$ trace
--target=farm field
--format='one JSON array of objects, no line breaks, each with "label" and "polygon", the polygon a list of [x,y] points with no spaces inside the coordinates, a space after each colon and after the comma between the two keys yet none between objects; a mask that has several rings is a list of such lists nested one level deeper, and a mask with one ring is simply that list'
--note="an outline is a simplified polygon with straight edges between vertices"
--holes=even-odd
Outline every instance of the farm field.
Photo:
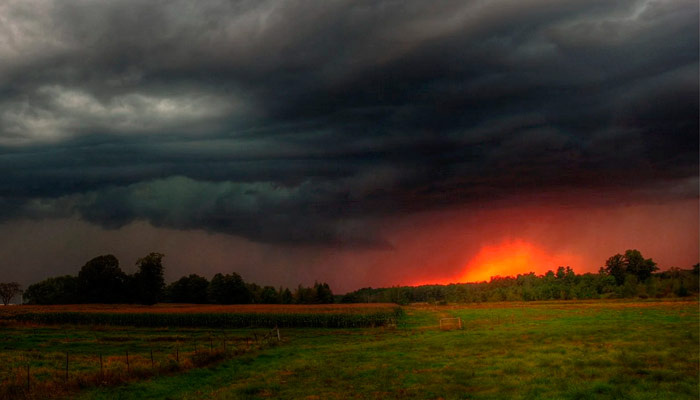
[{"label": "farm field", "polygon": [[181,305],[132,306],[128,305],[34,306],[10,307],[5,310],[0,310],[0,319],[12,319],[17,321],[44,324],[77,324],[144,327],[188,327],[213,329],[224,328],[245,328],[249,327],[286,328],[312,327],[317,328],[350,328],[382,326],[388,324],[395,324],[397,319],[403,312],[399,306],[391,304],[374,304],[368,305],[355,304],[351,305],[242,305],[229,306]]},{"label": "farm field", "polygon": [[325,304],[303,305],[262,304],[230,305],[173,304],[162,303],[150,306],[144,305],[119,305],[101,304],[71,305],[52,305],[48,306],[36,305],[24,305],[20,307],[12,307],[0,308],[0,317],[32,313],[84,312],[91,313],[148,313],[152,314],[173,313],[185,313],[189,314],[202,313],[234,313],[238,314],[257,313],[263,313],[268,314],[272,313],[351,314],[365,313],[392,309],[397,306],[392,303]]},{"label": "farm field", "polygon": [[[320,328],[281,328],[282,342],[262,338],[270,329],[222,329],[99,327],[43,325],[5,322],[0,341],[0,365],[7,366],[1,376],[22,378],[22,367],[28,363],[35,369],[54,376],[65,361],[65,352],[75,359],[75,376],[82,370],[95,372],[95,354],[101,351],[116,375],[123,366],[127,347],[144,377],[124,379],[124,385],[97,387],[85,383],[71,398],[94,399],[241,399],[290,398],[312,399],[381,398],[453,399],[546,398],[581,399],[697,399],[699,395],[699,310],[697,301],[644,301],[571,301],[485,304],[456,306],[408,305],[397,325],[342,329]],[[172,363],[174,345],[191,358],[195,339],[202,348],[201,354],[218,354],[226,337],[229,351],[237,353],[177,370],[167,370]],[[439,330],[439,319],[447,317],[461,317],[465,329]],[[155,363],[164,366],[150,374],[150,349],[155,349]]]}]

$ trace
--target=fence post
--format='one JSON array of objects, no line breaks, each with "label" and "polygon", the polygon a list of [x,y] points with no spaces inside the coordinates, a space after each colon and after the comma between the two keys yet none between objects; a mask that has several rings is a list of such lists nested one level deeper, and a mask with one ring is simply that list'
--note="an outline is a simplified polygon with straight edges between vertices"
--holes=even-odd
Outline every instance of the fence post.
[{"label": "fence post", "polygon": [[176,344],[176,351],[175,353],[176,361],[179,365],[179,348]]},{"label": "fence post", "polygon": [[130,372],[129,355],[128,350],[127,348],[126,353],[126,359],[127,369],[127,373],[131,373]]},{"label": "fence post", "polygon": [[101,381],[104,381],[103,364],[103,358],[101,353],[99,354],[100,368],[100,375]]},{"label": "fence post", "polygon": [[154,368],[154,362],[153,351],[151,347],[150,351],[150,355],[152,367],[153,370]]},{"label": "fence post", "polygon": [[68,377],[69,361],[69,355],[67,351],[66,353],[65,371],[65,377],[64,379],[67,384]]},{"label": "fence post", "polygon": [[210,336],[210,352],[214,351],[213,350],[213,339],[211,335]]},{"label": "fence post", "polygon": [[278,327],[276,327],[276,330],[278,342],[282,340],[281,339],[280,332]]}]

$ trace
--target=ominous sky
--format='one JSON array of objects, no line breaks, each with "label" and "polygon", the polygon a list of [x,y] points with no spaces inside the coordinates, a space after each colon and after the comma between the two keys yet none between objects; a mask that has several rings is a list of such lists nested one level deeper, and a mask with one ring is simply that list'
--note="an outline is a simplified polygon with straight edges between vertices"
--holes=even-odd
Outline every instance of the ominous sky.
[{"label": "ominous sky", "polygon": [[[247,281],[292,286],[326,280],[338,292],[369,286],[474,280],[495,256],[506,269],[487,273],[543,272],[558,265],[572,265],[578,272],[597,271],[609,255],[636,247],[663,267],[688,267],[698,261],[698,119],[698,3],[694,0],[645,1],[575,0],[403,1],[59,1],[7,0],[0,3],[0,281],[17,280],[25,285],[50,276],[76,272],[90,257],[114,253],[129,272],[136,258],[152,251],[164,252],[168,281],[187,273],[239,272]],[[520,252],[527,266],[510,265],[507,256]]]}]

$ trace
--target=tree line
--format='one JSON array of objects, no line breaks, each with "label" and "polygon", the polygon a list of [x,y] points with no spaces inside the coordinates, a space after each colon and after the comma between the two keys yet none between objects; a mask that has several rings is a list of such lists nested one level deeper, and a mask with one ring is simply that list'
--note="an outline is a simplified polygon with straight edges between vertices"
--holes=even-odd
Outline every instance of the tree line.
[{"label": "tree line", "polygon": [[224,274],[218,273],[209,281],[204,277],[194,274],[182,277],[166,286],[164,278],[163,253],[151,253],[136,262],[137,272],[130,275],[121,270],[118,259],[113,255],[104,255],[93,258],[82,267],[77,276],[69,275],[49,278],[40,282],[30,285],[24,293],[24,301],[29,304],[62,304],[105,303],[110,304],[123,303],[151,305],[160,302],[206,304],[314,304],[333,303],[334,295],[327,283],[316,283],[311,287],[298,286],[293,293],[289,288],[265,286],[245,282],[238,273]]},{"label": "tree line", "polygon": [[49,278],[43,281],[30,285],[24,293],[25,303],[36,304],[120,303],[154,304],[160,301],[164,283],[162,260],[164,255],[160,253],[151,253],[136,261],[137,271],[133,274],[127,274],[120,268],[118,259],[112,255],[102,255],[89,260],[80,270],[77,276],[68,275]]},{"label": "tree line", "polygon": [[[136,261],[137,272],[129,275],[120,270],[118,259],[112,255],[102,255],[87,262],[76,276],[53,277],[29,286],[24,293],[24,300],[31,304],[125,303],[148,304],[160,302],[206,304],[307,304],[375,302],[391,302],[401,304],[416,302],[458,302],[520,301],[616,298],[648,298],[698,296],[699,286],[700,263],[689,269],[672,268],[659,273],[657,264],[650,258],[644,258],[639,250],[628,250],[624,253],[609,257],[597,273],[576,274],[572,268],[563,266],[542,275],[531,273],[508,277],[492,277],[489,282],[452,284],[448,285],[399,286],[387,288],[364,288],[336,297],[327,283],[316,283],[310,287],[299,286],[293,291],[285,287],[262,286],[246,282],[237,273],[225,274],[218,273],[210,280],[195,274],[184,276],[166,286],[164,280],[163,253],[151,253]],[[18,283],[0,283],[0,297],[6,305],[20,290]]]},{"label": "tree line", "polygon": [[604,266],[596,273],[576,274],[572,268],[561,266],[542,275],[531,273],[518,275],[514,277],[492,277],[489,282],[452,284],[446,285],[399,286],[388,288],[364,288],[345,294],[340,301],[345,303],[372,302],[392,302],[400,304],[415,302],[444,303],[450,302],[461,303],[500,301],[521,301],[618,298],[651,298],[697,296],[700,290],[699,285],[700,264],[696,264],[690,269],[671,268],[667,271],[658,272],[658,265],[650,258],[646,260],[638,250],[628,250],[623,254],[617,254],[607,259]]}]

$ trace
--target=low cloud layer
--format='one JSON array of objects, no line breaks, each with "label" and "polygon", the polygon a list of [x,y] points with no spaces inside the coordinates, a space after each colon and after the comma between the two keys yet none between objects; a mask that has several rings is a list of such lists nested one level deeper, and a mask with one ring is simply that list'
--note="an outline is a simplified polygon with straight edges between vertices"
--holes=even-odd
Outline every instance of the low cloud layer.
[{"label": "low cloud layer", "polygon": [[473,1],[440,3],[373,1],[303,2],[252,1],[196,3],[173,1],[52,2],[10,0],[0,7],[0,219],[78,217],[103,227],[118,228],[142,219],[157,227],[226,233],[265,243],[392,248],[378,233],[377,221],[387,217],[448,208],[480,207],[493,201],[515,202],[541,194],[586,190],[587,200],[650,202],[698,197],[698,3],[693,1]]}]

